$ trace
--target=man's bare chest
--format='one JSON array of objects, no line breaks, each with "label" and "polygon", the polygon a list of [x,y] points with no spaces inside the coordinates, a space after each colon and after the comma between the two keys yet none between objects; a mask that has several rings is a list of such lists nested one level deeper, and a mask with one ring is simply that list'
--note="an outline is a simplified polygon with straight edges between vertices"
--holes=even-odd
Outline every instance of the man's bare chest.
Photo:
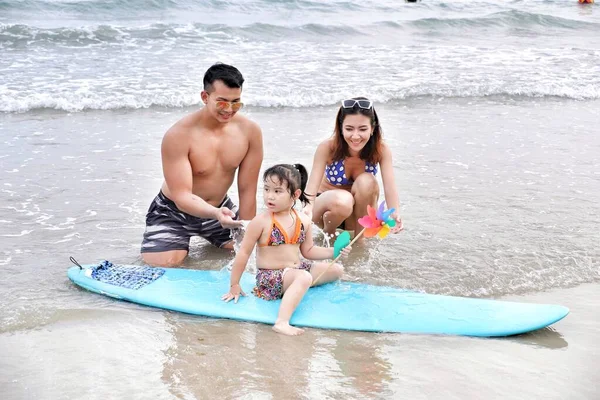
[{"label": "man's bare chest", "polygon": [[211,175],[214,173],[234,173],[244,159],[248,146],[242,140],[235,143],[231,141],[213,141],[207,140],[205,141],[198,141],[194,143],[189,152],[189,159],[194,175]]}]

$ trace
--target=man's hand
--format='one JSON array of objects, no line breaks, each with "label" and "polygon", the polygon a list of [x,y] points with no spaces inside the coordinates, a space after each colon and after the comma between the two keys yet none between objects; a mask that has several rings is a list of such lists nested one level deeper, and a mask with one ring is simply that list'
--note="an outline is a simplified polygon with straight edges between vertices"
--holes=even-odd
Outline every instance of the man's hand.
[{"label": "man's hand", "polygon": [[236,215],[233,211],[226,207],[222,207],[217,209],[216,218],[219,222],[223,228],[234,229],[243,227],[243,222],[239,220],[235,220]]},{"label": "man's hand", "polygon": [[233,299],[236,304],[241,296],[246,296],[246,295],[241,288],[242,287],[238,284],[233,284],[235,285],[231,285],[230,290],[228,293],[223,295],[222,298],[225,302],[229,302]]}]

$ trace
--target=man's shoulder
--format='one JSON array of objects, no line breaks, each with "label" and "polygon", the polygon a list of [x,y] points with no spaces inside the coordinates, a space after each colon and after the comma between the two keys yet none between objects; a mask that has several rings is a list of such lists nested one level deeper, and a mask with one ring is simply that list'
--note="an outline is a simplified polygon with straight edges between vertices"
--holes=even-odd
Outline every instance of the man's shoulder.
[{"label": "man's shoulder", "polygon": [[178,137],[189,134],[193,129],[197,127],[198,119],[196,113],[192,113],[185,116],[180,119],[176,122],[169,128],[165,134],[165,136],[176,136]]},{"label": "man's shoulder", "polygon": [[241,130],[250,135],[260,135],[262,134],[259,124],[244,115],[238,114],[232,122],[236,123],[236,124]]},{"label": "man's shoulder", "polygon": [[191,129],[182,124],[180,120],[170,127],[166,132],[163,137],[162,142],[163,149],[168,149],[184,151],[184,149],[189,148],[190,143],[189,134],[191,131]]}]

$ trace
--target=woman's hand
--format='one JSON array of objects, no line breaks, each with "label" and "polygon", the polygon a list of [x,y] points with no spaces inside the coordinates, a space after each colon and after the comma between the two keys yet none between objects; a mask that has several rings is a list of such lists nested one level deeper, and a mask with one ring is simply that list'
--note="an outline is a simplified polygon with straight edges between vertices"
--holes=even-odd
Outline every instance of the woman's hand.
[{"label": "woman's hand", "polygon": [[246,296],[246,295],[241,288],[242,287],[238,284],[234,284],[233,286],[232,284],[228,293],[222,296],[222,300],[226,302],[228,302],[234,299],[234,303],[237,303],[240,296]]},{"label": "woman's hand", "polygon": [[303,207],[302,211],[305,215],[309,216],[309,217],[312,222],[313,205],[310,203]]},{"label": "woman's hand", "polygon": [[402,219],[400,218],[396,212],[394,212],[393,214],[392,212],[391,218],[392,218],[396,221],[396,225],[395,226],[391,228],[391,233],[393,233],[395,234],[400,232],[404,230]]}]

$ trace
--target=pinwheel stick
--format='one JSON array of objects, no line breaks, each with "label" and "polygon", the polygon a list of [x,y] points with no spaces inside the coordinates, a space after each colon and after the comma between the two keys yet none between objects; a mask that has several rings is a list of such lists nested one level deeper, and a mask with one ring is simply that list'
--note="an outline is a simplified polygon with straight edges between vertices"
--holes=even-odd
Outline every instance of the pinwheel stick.
[{"label": "pinwheel stick", "polygon": [[[372,237],[376,235],[383,239],[390,232],[390,228],[395,226],[395,220],[389,216],[395,211],[395,209],[385,210],[385,202],[381,202],[377,211],[369,205],[367,207],[367,215],[359,218],[358,222],[364,229],[356,235],[352,241],[349,241],[349,234],[345,232],[337,239],[334,245],[335,250],[334,254],[350,244],[350,246],[365,233],[365,237]],[[325,269],[313,282],[311,286],[315,286],[319,280],[336,261],[341,257],[341,252]],[[347,235],[345,238],[343,234]],[[347,244],[344,242],[350,242]]]},{"label": "pinwheel stick", "polygon": [[[333,265],[341,258],[342,254],[340,253],[331,263],[330,262],[322,273],[316,277],[311,285],[311,287],[316,285],[320,278],[326,273],[329,268]],[[362,236],[365,231],[365,229],[358,233],[353,240],[349,243],[349,247],[350,246],[354,243]]]}]

